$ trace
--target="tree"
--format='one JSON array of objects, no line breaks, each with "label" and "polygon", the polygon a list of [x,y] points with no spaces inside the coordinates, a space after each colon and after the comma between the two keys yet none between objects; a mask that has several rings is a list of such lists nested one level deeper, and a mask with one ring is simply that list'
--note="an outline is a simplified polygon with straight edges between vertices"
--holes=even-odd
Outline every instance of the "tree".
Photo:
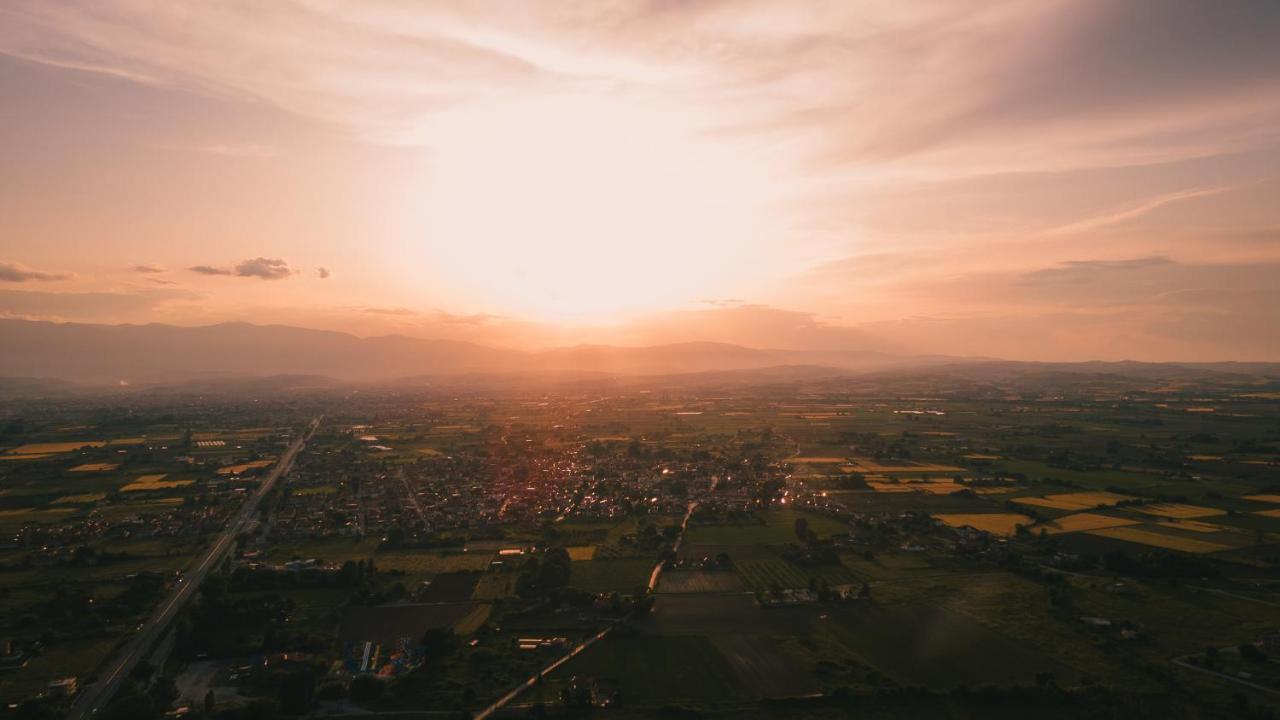
[{"label": "tree", "polygon": [[450,654],[456,649],[457,639],[452,628],[433,628],[426,630],[421,640],[421,645],[425,656],[428,661],[444,657]]},{"label": "tree", "polygon": [[803,517],[798,517],[794,523],[794,529],[796,537],[801,541],[805,543],[808,539],[809,533],[809,527],[808,520]]},{"label": "tree", "polygon": [[308,668],[303,668],[286,673],[280,682],[279,691],[280,708],[285,714],[298,715],[306,713],[311,707],[314,701],[316,685],[315,673]]},{"label": "tree", "polygon": [[384,683],[374,675],[364,674],[357,676],[352,680],[349,691],[349,696],[353,702],[362,703],[371,703],[377,700],[382,694],[385,688]]}]

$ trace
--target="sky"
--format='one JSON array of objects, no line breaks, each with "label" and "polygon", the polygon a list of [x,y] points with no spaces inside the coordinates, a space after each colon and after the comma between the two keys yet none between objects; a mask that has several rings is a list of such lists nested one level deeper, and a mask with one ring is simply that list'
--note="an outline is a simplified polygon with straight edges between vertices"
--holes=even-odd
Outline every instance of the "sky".
[{"label": "sky", "polygon": [[372,335],[396,333],[528,348],[584,343],[648,344],[706,339],[772,348],[866,350],[1047,360],[1280,360],[1280,3],[1174,0],[833,0],[605,0],[537,3],[280,0],[268,2],[0,1],[0,317],[95,323],[278,323]]}]

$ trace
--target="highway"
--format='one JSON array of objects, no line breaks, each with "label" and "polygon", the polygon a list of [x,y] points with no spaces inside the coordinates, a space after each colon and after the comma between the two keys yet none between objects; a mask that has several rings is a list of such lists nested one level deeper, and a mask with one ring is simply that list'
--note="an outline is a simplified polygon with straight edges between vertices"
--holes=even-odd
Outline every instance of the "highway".
[{"label": "highway", "polygon": [[151,616],[110,662],[99,676],[97,681],[81,689],[67,716],[68,720],[79,720],[92,717],[106,706],[121,683],[163,634],[209,573],[220,565],[235,544],[237,536],[253,521],[262,500],[286,473],[297,455],[314,433],[323,417],[313,420],[308,431],[293,442],[269,472],[257,490],[241,506],[223,532],[195,565],[181,576],[169,597],[161,602]]}]

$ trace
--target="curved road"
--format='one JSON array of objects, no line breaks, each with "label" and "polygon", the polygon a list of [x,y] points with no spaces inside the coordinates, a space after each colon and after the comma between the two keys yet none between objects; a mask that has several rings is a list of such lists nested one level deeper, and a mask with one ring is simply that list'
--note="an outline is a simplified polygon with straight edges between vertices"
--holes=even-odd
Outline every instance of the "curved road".
[{"label": "curved road", "polygon": [[68,720],[79,720],[92,717],[108,703],[121,683],[163,634],[212,569],[218,567],[235,544],[236,537],[254,518],[261,500],[287,472],[297,454],[311,437],[322,420],[322,416],[314,420],[306,434],[293,442],[268,474],[257,490],[236,513],[223,532],[196,564],[179,578],[172,594],[160,604],[134,637],[129,640],[101,674],[97,681],[81,690],[67,715]]}]

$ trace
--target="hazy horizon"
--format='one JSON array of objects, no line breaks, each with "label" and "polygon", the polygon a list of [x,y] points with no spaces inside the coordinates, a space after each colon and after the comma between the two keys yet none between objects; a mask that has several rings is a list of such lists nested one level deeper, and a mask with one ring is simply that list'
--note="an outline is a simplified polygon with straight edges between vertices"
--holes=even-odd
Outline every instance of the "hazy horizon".
[{"label": "hazy horizon", "polygon": [[760,0],[690,4],[637,2],[419,6],[399,2],[152,5],[129,1],[58,4],[18,0],[0,8],[0,73],[3,170],[0,317],[82,323],[204,325],[233,321],[344,331],[362,337],[396,334],[525,349],[594,344],[637,346],[706,341],[791,350],[982,356],[1019,360],[1280,361],[1280,176],[1280,14],[1274,4],[1168,2],[794,3]]}]

